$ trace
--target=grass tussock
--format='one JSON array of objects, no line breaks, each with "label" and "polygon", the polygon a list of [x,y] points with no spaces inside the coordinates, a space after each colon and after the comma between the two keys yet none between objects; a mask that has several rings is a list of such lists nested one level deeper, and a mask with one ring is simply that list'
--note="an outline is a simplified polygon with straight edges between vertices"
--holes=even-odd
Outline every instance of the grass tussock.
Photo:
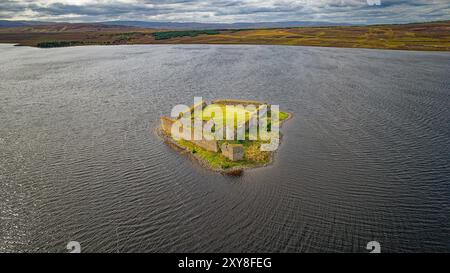
[{"label": "grass tussock", "polygon": [[255,142],[250,145],[244,150],[244,154],[246,159],[254,162],[265,163],[269,162],[270,154],[270,153],[265,151],[261,151],[260,148],[261,144],[259,142]]}]

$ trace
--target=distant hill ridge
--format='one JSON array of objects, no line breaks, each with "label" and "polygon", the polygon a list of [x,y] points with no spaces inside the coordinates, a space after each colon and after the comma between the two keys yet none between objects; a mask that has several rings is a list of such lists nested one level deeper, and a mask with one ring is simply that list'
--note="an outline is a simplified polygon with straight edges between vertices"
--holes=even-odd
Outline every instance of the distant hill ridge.
[{"label": "distant hill ridge", "polygon": [[24,21],[0,20],[0,28],[25,27],[48,26],[77,25],[82,26],[82,25],[94,27],[126,27],[143,28],[166,29],[182,30],[217,29],[249,29],[272,28],[306,27],[346,26],[395,25],[422,24],[420,23],[445,23],[450,21],[414,22],[413,23],[393,24],[362,24],[340,23],[313,21],[297,21],[275,22],[267,22],[247,23],[243,22],[229,23],[210,23],[188,22],[168,22],[134,21],[115,21],[93,22],[74,23],[66,22]]},{"label": "distant hill ridge", "polygon": [[136,27],[157,28],[180,29],[236,29],[259,28],[271,28],[290,27],[313,26],[347,26],[352,24],[346,24],[326,22],[293,21],[283,22],[270,22],[248,23],[241,22],[233,23],[208,23],[186,22],[157,22],[135,21],[109,21],[107,22],[100,22],[101,24],[110,25],[120,25]]},{"label": "distant hill ridge", "polygon": [[[238,29],[261,28],[279,28],[290,27],[313,26],[350,26],[351,24],[324,22],[300,21],[276,22],[270,22],[248,23],[241,22],[235,23],[209,23],[187,22],[160,22],[138,21],[108,21],[104,22],[88,22],[84,24],[96,25],[117,26],[122,26],[146,28],[169,29]],[[0,20],[0,28],[17,27],[22,27],[42,25],[47,25],[70,24],[67,22],[54,22],[32,21],[18,21]]]}]

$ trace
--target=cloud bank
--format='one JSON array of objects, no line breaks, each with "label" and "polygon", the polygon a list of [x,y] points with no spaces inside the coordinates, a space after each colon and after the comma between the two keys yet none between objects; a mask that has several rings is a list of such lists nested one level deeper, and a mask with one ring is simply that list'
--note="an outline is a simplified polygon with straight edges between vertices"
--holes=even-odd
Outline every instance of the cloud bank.
[{"label": "cloud bank", "polygon": [[0,19],[9,20],[29,20],[52,21],[85,22],[123,20],[163,21],[219,23],[248,22],[299,21],[319,21],[341,23],[400,23],[426,21],[450,20],[450,0],[381,0],[381,5],[369,5],[370,0],[121,0],[117,1],[103,0],[0,0]]}]

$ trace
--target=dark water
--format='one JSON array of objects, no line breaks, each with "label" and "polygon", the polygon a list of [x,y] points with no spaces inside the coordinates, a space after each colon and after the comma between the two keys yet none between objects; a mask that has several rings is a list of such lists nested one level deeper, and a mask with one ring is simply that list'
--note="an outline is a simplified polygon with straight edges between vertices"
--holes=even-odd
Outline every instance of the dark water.
[{"label": "dark water", "polygon": [[[134,252],[365,252],[368,241],[380,241],[383,252],[450,252],[450,53],[436,53],[324,48],[266,46],[137,46],[87,47],[43,49],[0,45],[0,251],[64,251],[68,241],[80,241],[83,251]],[[203,169],[163,144],[153,131],[161,115],[168,115],[173,106],[180,103],[191,104],[195,95],[208,100],[220,98],[252,99],[268,101],[294,113],[295,117],[283,127],[284,138],[273,165],[267,168],[249,171],[239,178],[222,176]]]}]

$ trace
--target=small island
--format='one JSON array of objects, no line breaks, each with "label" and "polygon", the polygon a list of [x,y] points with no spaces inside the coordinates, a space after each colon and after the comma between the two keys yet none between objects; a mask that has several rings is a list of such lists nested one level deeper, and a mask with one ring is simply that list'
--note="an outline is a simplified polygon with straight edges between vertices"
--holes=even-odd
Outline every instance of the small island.
[{"label": "small island", "polygon": [[[249,130],[253,123],[258,122],[258,128],[261,127],[260,121],[262,121],[261,109],[267,109],[264,117],[266,117],[265,123],[268,133],[279,134],[278,142],[281,137],[279,129],[283,123],[292,117],[291,113],[280,111],[277,110],[276,120],[269,104],[257,101],[239,100],[216,100],[209,104],[203,101],[194,105],[187,111],[178,115],[177,118],[161,117],[161,125],[158,131],[168,145],[187,155],[191,158],[197,161],[204,167],[217,172],[230,175],[241,175],[245,169],[261,167],[266,166],[272,162],[275,150],[267,150],[261,149],[261,146],[270,142],[267,138],[262,137],[260,131],[256,134],[254,130]],[[245,135],[245,139],[233,140],[227,140],[227,137],[218,140],[214,139],[207,139],[203,135],[201,139],[195,140],[178,139],[173,136],[173,125],[178,122],[183,118],[189,117],[190,124],[193,124],[195,120],[199,121],[205,126],[213,120],[208,110],[210,106],[220,107],[223,111],[223,125],[229,122],[232,126],[233,134],[237,136],[237,132],[241,127],[241,132]],[[230,121],[227,115],[227,109],[233,109],[232,120]],[[211,132],[216,132],[220,129],[214,124]],[[239,113],[243,116],[243,120],[239,122]],[[224,136],[227,128],[223,128],[223,132]],[[250,107],[251,106],[256,106],[256,111]]]}]

